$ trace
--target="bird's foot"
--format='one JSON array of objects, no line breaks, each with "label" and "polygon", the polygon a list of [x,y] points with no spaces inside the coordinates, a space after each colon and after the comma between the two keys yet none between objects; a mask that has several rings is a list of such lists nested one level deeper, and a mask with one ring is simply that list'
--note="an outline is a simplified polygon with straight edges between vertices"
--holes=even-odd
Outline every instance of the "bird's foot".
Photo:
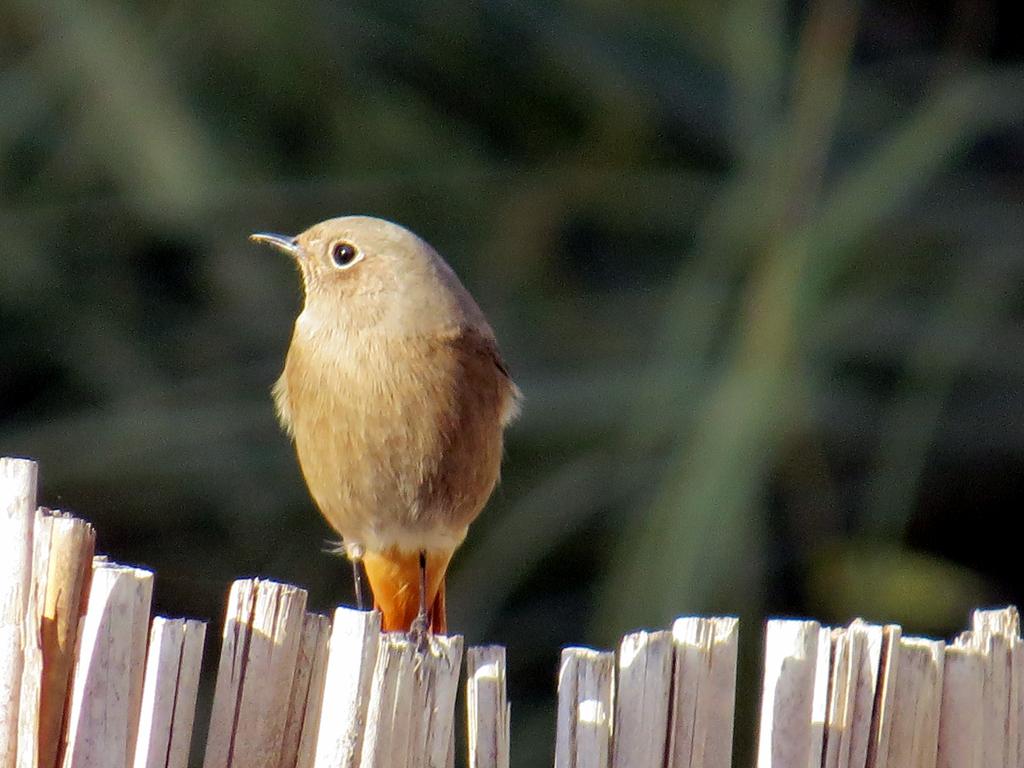
[{"label": "bird's foot", "polygon": [[430,647],[430,636],[431,634],[429,618],[425,612],[421,612],[416,616],[411,625],[408,633],[410,641],[414,646],[419,654],[426,654]]},{"label": "bird's foot", "polygon": [[426,552],[421,550],[419,554],[419,574],[420,578],[419,589],[419,609],[416,617],[411,624],[409,632],[410,640],[414,643],[418,653],[425,654],[429,649],[429,637],[431,622],[427,612],[426,583]]}]

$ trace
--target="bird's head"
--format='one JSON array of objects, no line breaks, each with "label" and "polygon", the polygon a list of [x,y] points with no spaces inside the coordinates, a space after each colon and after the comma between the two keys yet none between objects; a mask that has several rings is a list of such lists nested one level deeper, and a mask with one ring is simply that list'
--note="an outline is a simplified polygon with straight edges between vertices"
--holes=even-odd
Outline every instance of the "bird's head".
[{"label": "bird's head", "polygon": [[479,310],[450,268],[429,244],[404,227],[382,219],[364,216],[346,216],[319,222],[296,236],[262,233],[253,234],[250,239],[276,248],[292,257],[302,273],[305,293],[305,312],[325,322],[340,322],[350,327],[388,327],[405,332],[466,322],[484,322]]}]

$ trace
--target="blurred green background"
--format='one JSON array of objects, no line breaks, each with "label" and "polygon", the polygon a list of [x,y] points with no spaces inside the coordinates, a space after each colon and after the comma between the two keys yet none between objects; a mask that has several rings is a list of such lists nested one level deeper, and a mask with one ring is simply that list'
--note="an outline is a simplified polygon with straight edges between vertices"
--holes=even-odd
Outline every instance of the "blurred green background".
[{"label": "blurred green background", "polygon": [[503,482],[454,563],[449,583],[451,622],[472,641],[509,645],[515,766],[551,764],[555,669],[561,644],[614,644],[622,632],[694,612],[737,613],[743,618],[737,765],[750,753],[763,616],[793,613],[841,623],[857,615],[943,636],[956,632],[974,605],[1024,600],[1017,525],[1024,463],[1024,50],[1007,1],[899,2],[500,0],[433,2],[106,2],[0,0],[0,452],[41,460],[42,500],[93,520],[102,552],[155,569],[157,610],[211,619],[216,639],[229,581],[255,573],[302,584],[319,611],[352,599],[348,565],[324,553],[331,533],[315,513],[269,398],[302,296],[288,260],[245,241],[252,230],[295,232],[320,219],[355,212],[404,222],[444,253],[489,315],[526,398],[524,414],[509,435]]}]

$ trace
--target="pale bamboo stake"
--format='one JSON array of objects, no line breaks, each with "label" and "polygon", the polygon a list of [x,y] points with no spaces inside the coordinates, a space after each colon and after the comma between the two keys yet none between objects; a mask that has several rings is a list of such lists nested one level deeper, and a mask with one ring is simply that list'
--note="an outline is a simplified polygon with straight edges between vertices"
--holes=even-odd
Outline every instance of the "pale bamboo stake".
[{"label": "pale bamboo stake", "polygon": [[831,689],[825,748],[825,768],[864,768],[866,763],[879,670],[883,633],[882,627],[866,624],[858,619],[844,629],[833,630],[833,651]]},{"label": "pale bamboo stake", "polygon": [[767,624],[764,678],[757,768],[804,768],[810,764],[813,738],[812,723],[821,629],[819,623],[811,621],[773,620]]},{"label": "pale bamboo stake", "polygon": [[729,768],[732,764],[733,724],[734,724],[739,633],[739,619],[734,617],[719,617],[710,620],[714,630],[711,647],[710,664],[704,688],[705,694],[697,709],[697,734],[705,733],[703,753],[697,752],[691,768]]},{"label": "pale bamboo stake", "polygon": [[510,705],[507,700],[506,681],[506,652],[504,647],[499,646],[469,647],[466,662],[466,694],[469,768],[510,768]]},{"label": "pale bamboo stake", "polygon": [[447,768],[451,751],[455,705],[464,641],[461,636],[433,636],[428,639],[428,647],[422,651],[402,633],[384,633],[381,638],[372,681],[360,767],[365,768]]},{"label": "pale bamboo stake", "polygon": [[738,621],[734,618],[707,618],[686,617],[675,620],[672,630],[674,653],[670,734],[668,749],[668,768],[729,768],[731,764],[738,640]]},{"label": "pale bamboo stake", "polygon": [[1017,695],[1015,711],[1011,715],[1016,725],[1017,740],[1016,749],[1018,765],[1024,761],[1024,642],[1019,638],[1014,638],[1012,646],[1012,666],[1014,683],[1016,687]]},{"label": "pale bamboo stake", "polygon": [[79,622],[82,589],[92,565],[92,529],[83,521],[40,508],[35,515],[33,539],[33,574],[27,614],[22,682],[19,711],[18,768],[54,768],[61,743],[61,728],[67,704],[67,689],[74,658],[74,639]]},{"label": "pale bamboo stake", "polygon": [[677,619],[673,625],[674,660],[672,694],[672,719],[669,730],[668,768],[691,768],[695,763],[695,756],[704,751],[704,736],[697,731],[699,705],[710,693],[706,688],[705,674],[711,669],[710,660],[714,629],[709,620],[694,617]]},{"label": "pale bamboo stake", "polygon": [[985,670],[985,659],[983,654],[975,648],[950,646],[945,652],[937,763],[938,768],[982,768],[984,755],[983,701]]},{"label": "pale bamboo stake", "polygon": [[669,631],[649,632],[640,631],[625,635],[620,645],[618,660],[612,764],[614,768],[661,768],[665,758],[668,735],[669,706],[671,690],[673,654],[672,635]]},{"label": "pale bamboo stake", "polygon": [[555,768],[606,768],[611,763],[612,725],[615,654],[583,648],[567,648],[562,651],[558,682],[558,708],[555,756]]},{"label": "pale bamboo stake", "polygon": [[979,609],[974,611],[972,615],[972,629],[976,632],[990,632],[997,635],[1007,637],[1020,637],[1021,630],[1019,612],[1015,606],[1008,606],[1001,609]]},{"label": "pale bamboo stake", "polygon": [[144,676],[146,638],[154,575],[148,571],[113,564],[97,557],[94,565],[87,607],[80,631],[68,719],[68,736],[63,762],[64,768],[127,768],[132,765]]},{"label": "pale bamboo stake", "polygon": [[134,768],[187,768],[206,627],[205,622],[155,617],[152,622],[134,763]]},{"label": "pale bamboo stake", "polygon": [[381,633],[379,611],[366,612],[340,607],[334,613],[328,656],[320,724],[316,742],[315,768],[358,768],[374,666],[376,662]]},{"label": "pale bamboo stake", "polygon": [[848,703],[849,711],[849,733],[845,740],[848,744],[846,751],[846,763],[849,768],[863,768],[867,765],[869,745],[872,734],[872,722],[878,685],[884,636],[883,627],[876,625],[869,625],[856,619],[848,628],[847,635],[850,639],[851,659],[851,679]]},{"label": "pale bamboo stake", "polygon": [[1024,757],[1024,752],[1020,752],[1020,730],[1021,726],[1019,714],[1024,693],[1020,686],[1020,680],[1021,648],[1022,642],[1019,636],[1011,634],[1007,636],[1008,650],[1009,684],[1010,691],[1007,724],[1007,748],[1006,765],[1010,768],[1019,768]]},{"label": "pale bamboo stake", "polygon": [[37,466],[34,462],[22,459],[0,458],[0,538],[5,554],[0,559],[0,768],[13,768],[16,764],[19,719],[18,715],[23,664],[23,647],[24,626],[32,574],[33,529],[36,506]]},{"label": "pale bamboo stake", "polygon": [[[902,631],[898,625],[886,625],[883,629],[882,640],[879,658],[879,670],[874,710],[872,718],[866,763],[867,768],[888,768],[889,743],[891,738],[900,655],[899,650]],[[891,768],[901,768],[899,765]]]},{"label": "pale bamboo stake", "polygon": [[324,692],[324,681],[330,632],[330,622],[327,617],[319,614],[307,613],[304,619],[294,679],[290,696],[281,757],[279,768],[312,768],[315,755],[316,738]]},{"label": "pale bamboo stake", "polygon": [[920,638],[901,638],[899,646],[899,663],[887,762],[889,768],[935,768],[937,756],[940,706],[942,700],[944,643]]},{"label": "pale bamboo stake", "polygon": [[985,648],[986,672],[984,691],[984,708],[985,748],[984,767],[989,768],[1004,768],[1008,767],[1007,756],[1007,723],[1009,708],[1010,667],[1008,655],[1009,651],[1007,639],[984,628],[979,628],[971,633],[978,639],[978,646]]},{"label": "pale bamboo stake", "polygon": [[69,691],[75,660],[80,619],[84,615],[91,576],[96,533],[88,522],[60,512],[53,512],[49,527],[50,538],[45,600],[41,625],[41,636],[43,656],[43,675],[40,701],[38,762],[39,768],[55,768],[61,756],[63,723],[69,704]]},{"label": "pale bamboo stake", "polygon": [[811,715],[811,736],[808,754],[807,768],[821,768],[823,757],[825,732],[827,716],[831,666],[832,637],[830,628],[822,627],[818,634],[818,647],[816,655],[814,687]]},{"label": "pale bamboo stake", "polygon": [[1006,753],[1006,725],[1004,719],[1008,711],[1008,682],[1006,678],[1007,669],[1005,661],[1000,659],[1001,638],[995,636],[985,627],[978,626],[979,631],[964,631],[955,641],[956,646],[975,650],[983,656],[985,668],[982,701],[983,753],[982,768],[1004,768]]},{"label": "pale bamboo stake", "polygon": [[289,699],[304,619],[307,593],[295,586],[254,579],[235,581],[230,591],[204,764],[204,768],[278,768]]},{"label": "pale bamboo stake", "polygon": [[832,629],[831,679],[824,742],[823,768],[849,768],[850,731],[852,718],[853,700],[856,684],[854,673],[857,665],[855,640],[847,628]]},{"label": "pale bamboo stake", "polygon": [[41,635],[42,615],[45,605],[49,564],[52,518],[41,509],[37,509],[34,517],[33,536],[32,575],[26,612],[23,654],[23,665],[20,696],[17,753],[17,768],[37,768],[39,761],[39,723],[44,660]]},{"label": "pale bamboo stake", "polygon": [[311,668],[308,690],[308,704],[303,723],[302,733],[296,758],[296,768],[314,768],[320,723],[321,719],[331,634],[331,622],[329,618],[321,616],[315,652]]},{"label": "pale bamboo stake", "polygon": [[1015,649],[1020,641],[1020,623],[1017,609],[1011,606],[1003,609],[974,611],[971,631],[963,633],[957,641],[958,645],[976,648],[985,655],[985,677],[983,699],[984,754],[983,763],[984,768],[1017,768],[1019,751],[1020,725],[1017,715],[1020,709],[1021,692],[1018,683],[1020,672],[1013,667],[1014,656],[1021,656]]}]

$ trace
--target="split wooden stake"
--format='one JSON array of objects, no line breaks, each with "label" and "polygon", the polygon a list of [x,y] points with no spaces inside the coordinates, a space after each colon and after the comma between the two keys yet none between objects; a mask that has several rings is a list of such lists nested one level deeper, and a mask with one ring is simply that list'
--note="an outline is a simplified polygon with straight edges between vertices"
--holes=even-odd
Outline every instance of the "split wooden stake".
[{"label": "split wooden stake", "polygon": [[0,542],[4,548],[4,556],[0,558],[0,768],[14,768],[16,764],[21,683],[22,678],[24,625],[31,586],[33,542],[33,530],[36,506],[37,466],[33,461],[0,457]]},{"label": "split wooden stake", "polygon": [[499,646],[469,647],[466,662],[466,695],[469,768],[510,768],[510,706],[507,699],[506,682],[506,648]]},{"label": "split wooden stake", "polygon": [[849,768],[849,740],[850,722],[852,718],[852,698],[855,687],[854,672],[855,656],[854,641],[846,628],[836,628],[831,631],[831,681],[825,727],[822,768]]},{"label": "split wooden stake", "polygon": [[670,728],[668,768],[729,768],[731,764],[738,641],[738,620],[734,618],[680,618],[673,624],[674,666],[672,689],[672,721]]},{"label": "split wooden stake", "polygon": [[204,764],[204,768],[278,768],[290,695],[305,614],[307,592],[294,586],[256,579],[235,581],[230,594]]},{"label": "split wooden stake", "polygon": [[918,638],[901,638],[898,648],[899,659],[887,761],[888,768],[935,768],[937,756],[940,709],[942,696],[944,659],[944,642]]},{"label": "split wooden stake", "polygon": [[307,613],[304,620],[295,673],[290,696],[279,768],[312,768],[315,756],[316,739],[324,693],[324,683],[330,634],[330,622],[327,617],[319,614]]},{"label": "split wooden stake", "polygon": [[1021,647],[1019,615],[1016,608],[974,611],[971,631],[961,634],[956,642],[958,646],[975,649],[983,655],[985,669],[983,695],[983,768],[1017,768],[1020,756],[1024,756],[1021,740],[1024,724],[1022,717],[1024,692],[1021,682],[1024,672],[1021,668],[1024,651]]},{"label": "split wooden stake", "polygon": [[61,729],[66,708],[69,680],[74,661],[75,641],[80,618],[82,597],[91,569],[94,537],[91,527],[84,521],[40,508],[36,513],[33,536],[32,588],[29,593],[19,711],[17,762],[18,768],[55,768],[61,743]]},{"label": "split wooden stake", "polygon": [[[804,768],[811,764],[814,739],[812,724],[821,630],[819,623],[811,621],[771,620],[767,626],[764,678],[757,768]],[[820,745],[817,757],[820,761]]]},{"label": "split wooden stake", "polygon": [[1011,649],[1011,663],[1013,675],[1013,682],[1016,692],[1016,700],[1014,709],[1011,716],[1016,724],[1016,744],[1017,766],[1024,760],[1024,643],[1019,636],[1013,638]]},{"label": "split wooden stake", "polygon": [[1018,768],[1024,755],[1021,745],[1021,741],[1024,724],[1021,719],[1022,700],[1024,693],[1020,682],[1022,675],[1021,665],[1022,649],[1019,614],[1016,607],[1012,606],[1001,609],[974,611],[972,624],[974,633],[990,633],[992,637],[992,665],[997,664],[1005,677],[1006,697],[1006,713],[1003,756],[1003,764],[1009,768]]},{"label": "split wooden stake", "polygon": [[23,637],[23,664],[18,717],[17,768],[36,768],[39,763],[39,729],[44,660],[41,632],[43,611],[45,606],[50,548],[50,533],[53,519],[41,509],[37,509],[34,516],[33,535],[32,573],[25,617],[25,631]]},{"label": "split wooden stake", "polygon": [[62,741],[61,736],[75,661],[80,620],[86,610],[95,546],[95,532],[88,522],[61,512],[53,512],[48,524],[49,538],[48,571],[45,578],[45,600],[42,610],[40,633],[43,660],[38,731],[38,768],[55,768],[61,756]]},{"label": "split wooden stake", "polygon": [[807,768],[821,768],[824,750],[824,741],[828,708],[828,697],[830,684],[832,639],[832,630],[823,626],[818,633],[818,645],[816,657],[811,717],[811,737],[808,755]]},{"label": "split wooden stake", "polygon": [[672,635],[669,631],[649,632],[640,631],[625,635],[619,648],[612,764],[614,768],[660,768],[664,762],[668,737],[673,655]]},{"label": "split wooden stake", "polygon": [[832,671],[824,750],[824,768],[865,768],[879,669],[883,632],[881,626],[867,625],[857,619],[847,628],[833,630]]},{"label": "split wooden stake", "polygon": [[891,736],[900,656],[899,650],[902,631],[898,625],[887,625],[883,627],[875,705],[872,721],[866,764],[866,768],[888,768],[889,745]]},{"label": "split wooden stake", "polygon": [[371,687],[360,767],[365,768],[447,768],[452,760],[455,703],[463,649],[462,636],[434,636],[429,638],[429,647],[423,652],[402,633],[386,633],[381,636]]},{"label": "split wooden stake", "polygon": [[558,699],[555,768],[605,768],[610,765],[612,743],[614,672],[615,658],[612,652],[600,652],[585,648],[567,648],[562,651],[558,682]]},{"label": "split wooden stake", "polygon": [[358,768],[361,753],[373,672],[377,657],[381,634],[379,611],[367,612],[339,607],[334,614],[329,647],[320,722],[316,743],[314,768]]},{"label": "split wooden stake", "polygon": [[945,652],[937,759],[937,768],[982,768],[984,755],[983,698],[986,660],[984,653],[975,648],[951,646]]},{"label": "split wooden stake", "polygon": [[206,628],[205,622],[154,617],[151,628],[137,742],[135,753],[134,768],[186,768],[188,762]]},{"label": "split wooden stake", "polygon": [[103,558],[95,558],[87,606],[80,631],[68,719],[66,750],[63,757],[63,768],[129,768],[133,763],[143,685],[146,648],[153,580],[152,572],[109,563]]}]

